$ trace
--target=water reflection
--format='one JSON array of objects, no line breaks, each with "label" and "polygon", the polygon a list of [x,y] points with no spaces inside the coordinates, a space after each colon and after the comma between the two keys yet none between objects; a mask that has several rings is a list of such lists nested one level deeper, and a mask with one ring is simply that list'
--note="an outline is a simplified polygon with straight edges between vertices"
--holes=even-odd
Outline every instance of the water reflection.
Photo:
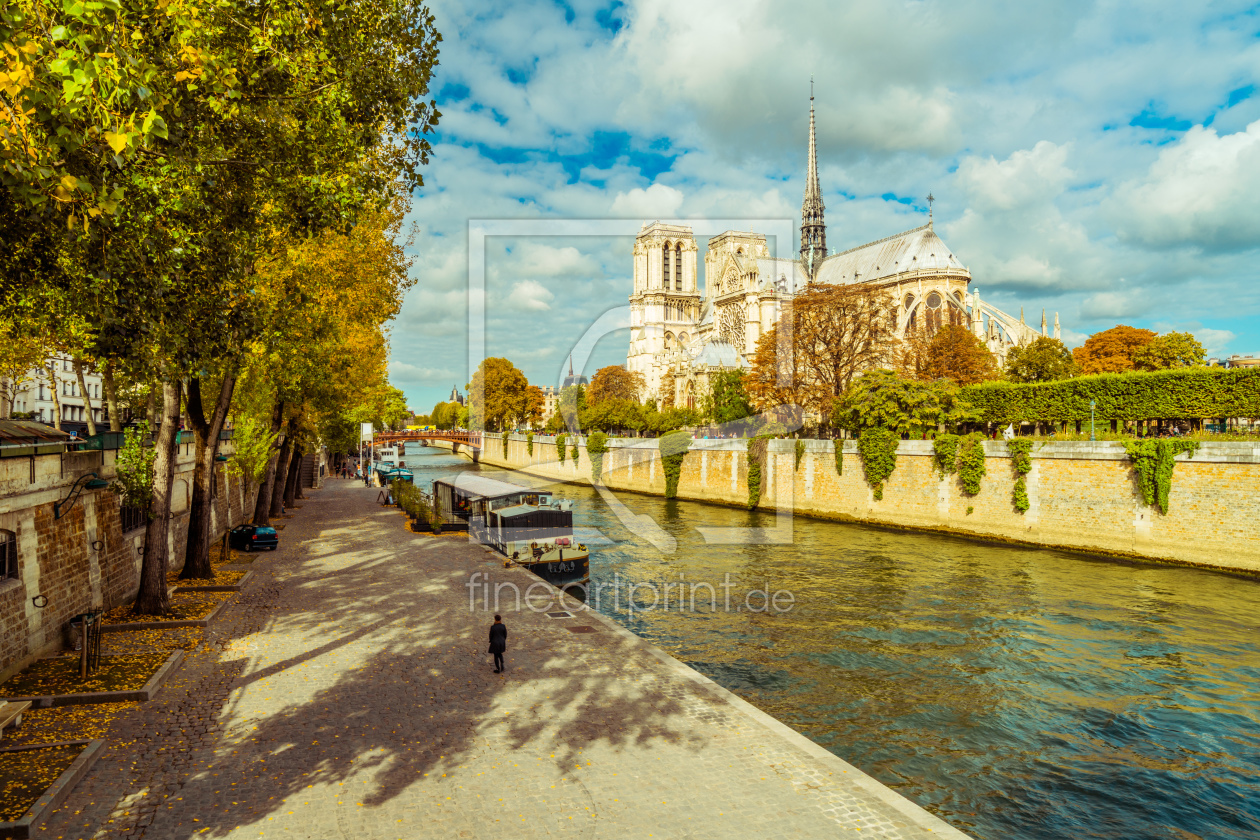
[{"label": "water reflection", "polygon": [[[619,496],[635,513],[650,515],[679,542],[677,554],[668,557],[633,539],[589,488],[563,486],[560,494],[574,500],[579,525],[598,528],[616,542],[592,553],[592,583],[706,581],[716,584],[729,572],[737,594],[760,588],[791,590],[798,605],[788,613],[733,611],[630,611],[605,599],[600,609],[711,678],[978,838],[1260,838],[1260,723],[1255,700],[1260,679],[1260,584],[1203,571],[1129,565],[1059,552],[981,544],[945,537],[796,519],[792,546],[708,546],[694,527],[770,527],[770,515],[629,494]],[[472,465],[446,453],[415,459],[417,483]]]}]

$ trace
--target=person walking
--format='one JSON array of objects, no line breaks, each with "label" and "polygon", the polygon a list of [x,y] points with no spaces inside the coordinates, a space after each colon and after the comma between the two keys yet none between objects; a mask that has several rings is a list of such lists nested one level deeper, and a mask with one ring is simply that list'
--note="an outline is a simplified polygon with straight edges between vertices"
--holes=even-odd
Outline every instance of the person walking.
[{"label": "person walking", "polygon": [[502,622],[501,615],[496,614],[492,625],[489,631],[489,647],[488,652],[493,654],[495,666],[494,673],[502,673],[505,669],[503,655],[506,650],[507,628]]}]

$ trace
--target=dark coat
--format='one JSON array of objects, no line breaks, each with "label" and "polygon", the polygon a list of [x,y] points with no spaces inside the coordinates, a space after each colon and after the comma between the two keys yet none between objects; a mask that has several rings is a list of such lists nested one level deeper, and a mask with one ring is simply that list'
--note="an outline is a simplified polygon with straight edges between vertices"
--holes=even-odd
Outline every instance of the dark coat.
[{"label": "dark coat", "polygon": [[506,651],[507,630],[506,625],[499,623],[495,623],[490,627],[489,634],[489,653],[502,653]]}]

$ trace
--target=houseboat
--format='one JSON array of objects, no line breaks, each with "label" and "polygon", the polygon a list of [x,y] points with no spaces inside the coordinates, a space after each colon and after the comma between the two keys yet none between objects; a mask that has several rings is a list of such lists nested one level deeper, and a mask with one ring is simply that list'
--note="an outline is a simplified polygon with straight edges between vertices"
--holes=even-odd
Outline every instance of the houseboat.
[{"label": "houseboat", "polygon": [[433,498],[441,509],[467,521],[470,533],[480,542],[493,548],[515,563],[527,569],[560,589],[589,582],[589,550],[573,538],[572,502],[558,499],[549,491],[531,488],[472,473],[463,473],[453,480],[438,480],[433,483]]}]

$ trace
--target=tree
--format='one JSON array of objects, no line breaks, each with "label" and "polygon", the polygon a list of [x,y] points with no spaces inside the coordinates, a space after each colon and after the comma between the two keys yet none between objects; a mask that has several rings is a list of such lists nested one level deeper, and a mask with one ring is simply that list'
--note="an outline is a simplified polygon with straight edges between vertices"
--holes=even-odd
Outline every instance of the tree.
[{"label": "tree", "polygon": [[472,381],[468,386],[470,415],[482,428],[496,431],[504,429],[510,421],[524,416],[526,408],[526,392],[528,382],[524,374],[505,358],[493,357],[483,360],[474,373]]},{"label": "tree", "polygon": [[996,360],[980,339],[964,326],[946,323],[932,336],[926,350],[922,377],[929,380],[948,379],[959,385],[966,385],[998,377]]},{"label": "tree", "polygon": [[596,405],[608,400],[615,400],[636,402],[645,387],[643,375],[638,372],[631,372],[621,365],[611,365],[599,369],[592,378],[586,394],[587,404]]},{"label": "tree", "polygon": [[746,375],[742,370],[718,371],[710,377],[709,393],[705,395],[703,412],[713,423],[731,423],[754,415],[756,411],[750,401],[746,386]]},{"label": "tree", "polygon": [[891,370],[879,369],[868,373],[859,378],[842,397],[837,399],[832,409],[832,423],[856,436],[868,428],[884,428],[899,434],[918,435],[935,430],[942,424],[952,425],[973,419],[977,416],[957,400],[958,386],[948,380],[925,382],[903,378]]},{"label": "tree", "polygon": [[528,385],[524,395],[522,414],[519,419],[522,425],[532,428],[541,421],[546,402],[545,394],[540,386]]},{"label": "tree", "polygon": [[893,323],[894,304],[886,291],[864,284],[837,285],[812,283],[786,307],[777,324],[759,338],[746,386],[752,403],[761,410],[783,405],[799,405],[825,422],[835,398],[844,393],[859,374],[890,362],[898,342]]},{"label": "tree", "polygon": [[1052,381],[1069,378],[1078,374],[1079,370],[1072,353],[1060,340],[1044,336],[1040,336],[1028,344],[1013,347],[1008,350],[1004,374],[1009,381],[1024,383]]},{"label": "tree", "polygon": [[24,384],[32,378],[34,372],[45,364],[47,357],[46,340],[41,336],[31,334],[14,320],[6,316],[0,319],[0,413],[0,419],[8,419],[14,407],[14,400]]},{"label": "tree", "polygon": [[1134,351],[1133,356],[1134,367],[1138,370],[1161,370],[1182,367],[1190,367],[1203,365],[1206,354],[1204,348],[1190,333],[1180,332],[1172,332],[1158,336],[1150,342]]},{"label": "tree", "polygon": [[1118,325],[1113,328],[1090,336],[1082,346],[1073,350],[1074,359],[1083,374],[1131,371],[1135,369],[1134,354],[1140,349],[1155,339],[1157,334],[1152,331],[1123,325]]}]

